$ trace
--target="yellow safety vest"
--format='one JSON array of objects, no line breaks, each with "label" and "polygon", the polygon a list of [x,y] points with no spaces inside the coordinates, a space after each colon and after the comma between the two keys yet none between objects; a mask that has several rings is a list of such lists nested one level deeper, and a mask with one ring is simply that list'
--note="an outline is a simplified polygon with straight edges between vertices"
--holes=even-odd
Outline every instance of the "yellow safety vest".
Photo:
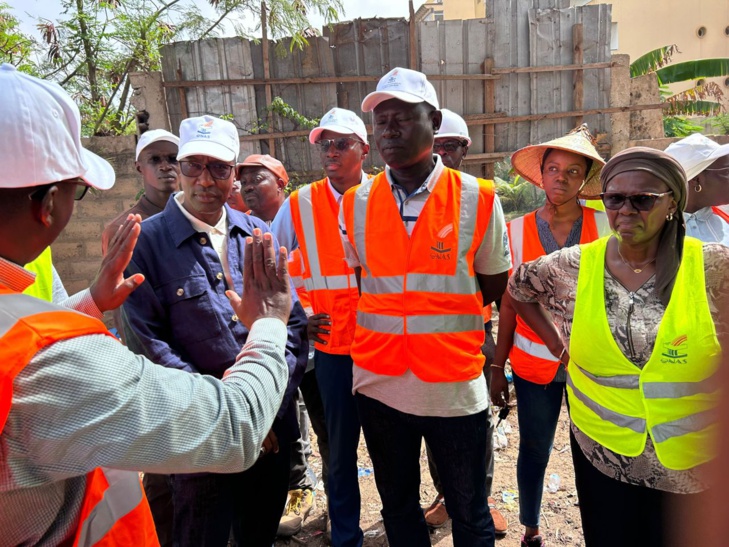
[{"label": "yellow safety vest", "polygon": [[570,404],[570,416],[577,427],[589,437],[616,453],[632,457],[640,455],[644,451],[647,435],[651,437],[659,460],[666,468],[678,470],[689,469],[712,459],[715,453],[713,442],[716,426],[714,411],[718,395],[716,374],[721,352],[706,296],[702,242],[686,236],[683,256],[669,303],[661,320],[651,357],[643,368],[639,369],[624,356],[614,339],[607,317],[604,293],[605,252],[609,236],[582,246],[576,301],[570,345],[570,359],[567,384]]},{"label": "yellow safety vest", "polygon": [[25,265],[25,269],[34,272],[36,276],[34,283],[27,288],[23,293],[46,301],[51,302],[53,298],[53,273],[51,247],[49,246],[33,261]]}]

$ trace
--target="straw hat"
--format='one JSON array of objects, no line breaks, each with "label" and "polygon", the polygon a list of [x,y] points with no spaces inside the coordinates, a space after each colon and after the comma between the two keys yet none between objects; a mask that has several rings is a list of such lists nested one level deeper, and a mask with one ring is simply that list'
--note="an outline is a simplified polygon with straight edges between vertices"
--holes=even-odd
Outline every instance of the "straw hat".
[{"label": "straw hat", "polygon": [[542,171],[542,162],[545,152],[549,149],[557,149],[581,155],[592,160],[592,165],[590,171],[587,175],[585,184],[578,195],[579,198],[588,199],[597,197],[601,192],[601,185],[599,179],[599,174],[605,163],[596,150],[594,137],[590,134],[587,124],[583,124],[579,127],[574,129],[564,136],[541,144],[527,146],[514,153],[511,158],[512,166],[515,172],[536,186],[543,188]]}]

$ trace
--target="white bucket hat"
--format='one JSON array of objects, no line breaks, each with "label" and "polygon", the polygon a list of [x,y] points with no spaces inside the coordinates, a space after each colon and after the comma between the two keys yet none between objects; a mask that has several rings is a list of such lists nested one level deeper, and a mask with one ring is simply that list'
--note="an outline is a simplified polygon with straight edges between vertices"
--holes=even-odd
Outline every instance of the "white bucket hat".
[{"label": "white bucket hat", "polygon": [[439,129],[435,136],[436,139],[443,138],[455,138],[461,140],[465,140],[468,146],[470,146],[472,142],[470,138],[468,128],[464,119],[454,112],[446,108],[440,109],[442,116],[442,121]]},{"label": "white bucket hat", "polygon": [[721,145],[699,133],[695,133],[668,146],[665,150],[665,152],[675,158],[683,167],[686,173],[687,182],[691,180],[701,173],[715,161],[720,158],[729,155],[729,144]]},{"label": "white bucket hat", "polygon": [[184,119],[180,126],[180,140],[179,144],[178,161],[194,155],[208,156],[226,162],[236,161],[240,151],[240,141],[237,129],[233,123],[208,115]]},{"label": "white bucket hat", "polygon": [[155,129],[153,130],[149,130],[143,133],[140,137],[136,147],[136,151],[135,160],[138,160],[141,152],[148,146],[156,142],[165,141],[172,143],[179,147],[180,138],[171,133],[162,129]]},{"label": "white bucket hat", "polygon": [[316,128],[312,129],[309,135],[309,143],[315,144],[323,131],[331,131],[338,134],[355,134],[364,143],[368,143],[367,134],[367,130],[363,121],[353,112],[349,110],[338,108],[333,108],[322,117],[319,124]]},{"label": "white bucket hat", "polygon": [[364,98],[361,108],[363,112],[369,112],[382,102],[393,98],[410,103],[426,102],[439,110],[439,105],[435,89],[423,73],[406,68],[396,67],[381,78],[377,84],[376,91],[369,94]]},{"label": "white bucket hat", "polygon": [[33,187],[81,177],[89,186],[104,190],[112,187],[115,181],[115,174],[111,165],[105,160],[81,146],[81,122],[79,110],[71,98],[58,84],[19,72],[13,65],[6,63],[0,65],[0,130],[3,136],[3,142],[0,146],[0,163],[2,170],[0,177],[0,189]]}]

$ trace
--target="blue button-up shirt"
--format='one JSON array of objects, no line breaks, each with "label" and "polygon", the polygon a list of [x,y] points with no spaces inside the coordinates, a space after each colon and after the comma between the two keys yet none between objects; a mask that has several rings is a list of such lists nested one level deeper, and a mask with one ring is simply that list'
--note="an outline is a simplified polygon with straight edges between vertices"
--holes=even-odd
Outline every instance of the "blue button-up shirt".
[{"label": "blue button-up shirt", "polygon": [[[126,274],[143,273],[146,280],[125,302],[123,312],[128,346],[133,350],[164,366],[221,378],[226,370],[231,367],[247,338],[248,330],[237,317],[224,293],[228,288],[222,264],[206,233],[196,231],[171,196],[163,212],[144,221],[139,239]],[[284,419],[296,435],[296,423],[294,409],[290,403],[305,371],[308,354],[305,314],[292,289],[292,312],[287,327],[286,359],[289,367],[289,383],[278,417]],[[263,232],[269,231],[268,226],[257,218],[235,211],[225,205],[228,222],[227,256],[233,288],[239,294],[243,294],[243,262],[245,239],[257,226]]]}]

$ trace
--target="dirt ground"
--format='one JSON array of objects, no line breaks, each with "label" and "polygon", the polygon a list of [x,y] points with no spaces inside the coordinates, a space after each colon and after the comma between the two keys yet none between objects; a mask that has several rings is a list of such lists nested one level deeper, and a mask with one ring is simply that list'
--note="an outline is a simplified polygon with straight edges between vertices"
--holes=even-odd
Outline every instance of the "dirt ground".
[{"label": "dirt ground", "polygon": [[[546,473],[545,486],[550,474],[555,473],[560,476],[560,488],[555,494],[545,490],[542,503],[541,532],[549,546],[567,545],[574,546],[584,546],[576,495],[569,442],[569,424],[566,408],[563,404],[552,453]],[[496,547],[519,547],[523,529],[519,523],[518,499],[505,503],[503,500],[517,495],[516,466],[518,451],[518,428],[516,406],[506,420],[512,430],[506,435],[509,445],[496,451],[494,479],[492,496],[496,499],[497,506],[509,523],[509,530],[504,538],[497,538]],[[361,526],[365,536],[364,547],[382,547],[388,544],[380,514],[381,504],[371,469],[371,462],[362,436],[359,451],[360,487],[362,499]],[[316,497],[317,505],[306,521],[301,532],[289,539],[281,539],[276,542],[276,547],[303,545],[318,547],[328,545],[325,532],[326,520],[326,498],[320,481]],[[428,506],[437,495],[429,475],[424,447],[421,453],[421,505]],[[450,522],[444,527],[431,532],[431,543],[440,547],[451,547],[453,543]],[[321,463],[314,440],[313,446],[314,452],[308,463],[321,478]],[[512,395],[512,404],[516,400]]]}]

